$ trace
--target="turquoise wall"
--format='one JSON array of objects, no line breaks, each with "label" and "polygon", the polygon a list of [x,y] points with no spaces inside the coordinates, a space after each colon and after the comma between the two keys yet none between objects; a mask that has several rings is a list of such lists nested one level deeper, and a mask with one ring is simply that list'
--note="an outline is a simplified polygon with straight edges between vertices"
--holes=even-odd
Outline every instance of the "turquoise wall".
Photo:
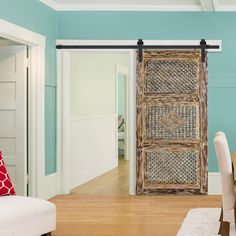
[{"label": "turquoise wall", "polygon": [[56,38],[61,39],[135,39],[168,40],[177,39],[182,40],[207,38],[208,39],[221,39],[223,43],[223,53],[209,53],[209,171],[217,171],[217,164],[212,142],[215,132],[219,130],[225,131],[228,137],[231,151],[236,151],[236,145],[234,141],[236,138],[236,109],[234,106],[236,99],[236,61],[235,57],[236,53],[236,32],[235,28],[236,18],[236,13],[228,12],[207,13],[197,12],[121,12],[117,11],[107,12],[72,12],[56,12],[50,8],[41,3],[37,0],[22,0],[18,1],[10,0],[0,0],[0,18],[1,18],[46,36],[47,37],[46,54],[46,81],[45,91],[46,147],[46,174],[50,174],[56,171],[56,52],[55,48]]},{"label": "turquoise wall", "polygon": [[56,86],[52,85],[46,85],[45,88],[45,108],[46,112],[45,117],[45,126],[46,130],[45,141],[45,171],[46,175],[57,172],[56,171]]},{"label": "turquoise wall", "polygon": [[0,18],[6,20],[15,24],[23,27],[40,34],[46,36],[46,62],[45,97],[45,120],[46,124],[45,145],[45,163],[46,161],[45,171],[46,175],[50,174],[55,172],[56,168],[56,100],[56,52],[55,48],[56,40],[56,12],[50,8],[36,0],[0,0]]},{"label": "turquoise wall", "polygon": [[125,76],[122,74],[118,74],[118,114],[123,116],[124,118],[125,110],[125,98],[124,100],[125,96]]},{"label": "turquoise wall", "polygon": [[64,39],[130,39],[169,40],[186,40],[206,38],[207,39],[221,39],[223,43],[223,53],[210,53],[209,56],[209,171],[213,172],[218,170],[213,144],[213,138],[215,133],[219,130],[225,131],[228,137],[231,151],[236,151],[236,50],[236,13],[228,12],[207,13],[197,12],[116,12],[115,11],[109,12],[73,12],[58,12],[57,16],[58,24],[57,39]]}]

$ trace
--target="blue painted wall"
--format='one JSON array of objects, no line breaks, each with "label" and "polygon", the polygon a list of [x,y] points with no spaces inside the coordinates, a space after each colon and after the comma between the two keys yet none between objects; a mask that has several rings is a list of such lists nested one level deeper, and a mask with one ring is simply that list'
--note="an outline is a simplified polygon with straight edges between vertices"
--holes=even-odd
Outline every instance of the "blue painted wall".
[{"label": "blue painted wall", "polygon": [[153,40],[178,40],[199,39],[203,38],[210,39],[221,39],[223,42],[223,53],[210,53],[209,56],[209,171],[213,172],[218,170],[213,144],[213,138],[216,131],[221,130],[225,131],[228,137],[231,151],[236,151],[236,55],[236,13],[228,12],[206,13],[196,12],[115,12],[57,12],[58,25],[57,38],[62,39],[140,39],[138,38]]},{"label": "blue painted wall", "polygon": [[46,71],[45,104],[46,132],[45,153],[46,165],[45,171],[46,175],[50,174],[55,172],[56,168],[56,123],[56,102],[55,98],[56,90],[56,52],[55,48],[56,40],[56,12],[50,8],[36,0],[0,0],[0,18],[8,21],[43,35],[46,36]]},{"label": "blue painted wall", "polygon": [[38,1],[39,0],[0,0],[0,18],[4,19],[21,26],[47,36],[46,59],[45,116],[46,120],[46,174],[50,174],[56,171],[56,60],[56,52],[55,48],[56,38],[61,39],[136,39],[140,38],[147,39],[177,39],[181,40],[206,38],[207,39],[221,39],[223,42],[223,53],[209,53],[209,171],[217,171],[217,165],[212,142],[214,134],[217,130],[224,130],[228,136],[230,147],[232,151],[236,151],[236,109],[235,105],[236,97],[236,31],[235,27],[236,19],[236,13],[228,12],[207,13],[195,12],[103,12],[72,12],[56,12]]},{"label": "blue painted wall", "polygon": [[45,117],[45,126],[46,130],[45,141],[45,168],[46,166],[45,171],[46,175],[57,172],[56,171],[56,87],[53,85],[46,85],[45,88],[45,112],[46,110]]}]

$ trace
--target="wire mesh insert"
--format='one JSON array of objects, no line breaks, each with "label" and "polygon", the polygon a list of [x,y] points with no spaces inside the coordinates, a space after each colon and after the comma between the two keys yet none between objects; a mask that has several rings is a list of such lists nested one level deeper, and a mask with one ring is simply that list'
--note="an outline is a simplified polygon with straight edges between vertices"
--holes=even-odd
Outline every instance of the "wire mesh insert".
[{"label": "wire mesh insert", "polygon": [[146,164],[145,169],[146,185],[177,185],[197,185],[197,181],[198,177],[197,168],[198,155],[197,152],[193,151],[169,152],[171,151],[146,151],[145,154]]},{"label": "wire mesh insert", "polygon": [[189,94],[197,92],[198,82],[198,61],[188,60],[175,60],[171,61],[170,60],[166,61],[146,61],[146,79],[147,77],[146,84],[146,93],[149,94]]},{"label": "wire mesh insert", "polygon": [[189,105],[183,104],[152,104],[146,106],[146,117],[145,115],[146,123],[146,138],[149,139],[195,139],[199,137],[199,126],[198,128],[199,111],[198,104]]}]

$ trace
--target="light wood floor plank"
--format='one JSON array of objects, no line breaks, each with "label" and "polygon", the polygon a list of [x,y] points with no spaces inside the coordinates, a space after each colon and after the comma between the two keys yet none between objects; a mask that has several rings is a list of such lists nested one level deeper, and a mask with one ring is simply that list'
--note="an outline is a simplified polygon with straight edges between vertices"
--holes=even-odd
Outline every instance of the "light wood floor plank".
[{"label": "light wood floor plank", "polygon": [[72,190],[71,193],[76,194],[128,194],[129,192],[129,162],[123,159],[119,159],[119,167],[112,170],[88,182]]},{"label": "light wood floor plank", "polygon": [[98,195],[76,194],[71,194],[69,195],[62,195],[54,197],[51,201],[55,203],[57,207],[57,230],[53,234],[53,236],[175,236],[188,211],[192,208],[207,207],[221,207],[221,196],[145,196],[141,197],[137,196],[119,195]]}]

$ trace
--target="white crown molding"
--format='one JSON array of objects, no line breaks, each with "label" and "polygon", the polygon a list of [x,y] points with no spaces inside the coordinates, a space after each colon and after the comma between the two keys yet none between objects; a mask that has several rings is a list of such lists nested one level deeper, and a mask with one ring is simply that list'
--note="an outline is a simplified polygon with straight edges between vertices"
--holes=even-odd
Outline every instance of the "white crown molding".
[{"label": "white crown molding", "polygon": [[104,5],[87,4],[80,5],[82,4],[73,4],[75,5],[69,4],[58,4],[53,0],[38,0],[41,2],[57,11],[202,11],[201,5],[197,6],[176,6],[169,6],[165,5],[161,6],[155,5],[144,5],[146,4],[140,5],[116,5],[110,4]]},{"label": "white crown molding", "polygon": [[60,11],[202,11],[202,10],[201,6],[167,6],[147,5],[57,5],[57,10]]},{"label": "white crown molding", "polygon": [[35,45],[39,45],[44,46],[46,45],[46,37],[37,33],[34,32],[27,29],[14,24],[9,22],[2,19],[0,19],[0,36],[20,43],[32,45],[32,41]]},{"label": "white crown molding", "polygon": [[224,12],[222,11],[231,12],[235,12],[236,10],[236,5],[234,6],[225,6],[221,5],[221,7],[219,4],[216,10],[219,11]]},{"label": "white crown molding", "polygon": [[218,11],[219,4],[219,0],[212,0],[213,8],[214,6],[214,11]]},{"label": "white crown molding", "polygon": [[215,11],[214,3],[213,0],[200,0],[201,6],[202,6],[202,10],[205,12],[210,12]]},{"label": "white crown molding", "polygon": [[167,6],[169,5],[149,5],[145,4],[141,5],[117,5],[109,4],[105,5],[99,4],[100,5],[90,4],[58,4],[53,0],[38,0],[41,2],[57,11],[186,11],[199,12],[203,11],[207,12],[218,11],[236,11],[236,4],[235,6],[223,5],[219,5],[219,1],[217,0],[199,0],[201,1],[201,5],[191,6],[190,4],[189,6],[185,5],[181,6],[177,5]]},{"label": "white crown molding", "polygon": [[53,0],[39,0],[39,1],[48,6],[54,9],[55,10],[57,10],[57,6],[58,4]]}]

